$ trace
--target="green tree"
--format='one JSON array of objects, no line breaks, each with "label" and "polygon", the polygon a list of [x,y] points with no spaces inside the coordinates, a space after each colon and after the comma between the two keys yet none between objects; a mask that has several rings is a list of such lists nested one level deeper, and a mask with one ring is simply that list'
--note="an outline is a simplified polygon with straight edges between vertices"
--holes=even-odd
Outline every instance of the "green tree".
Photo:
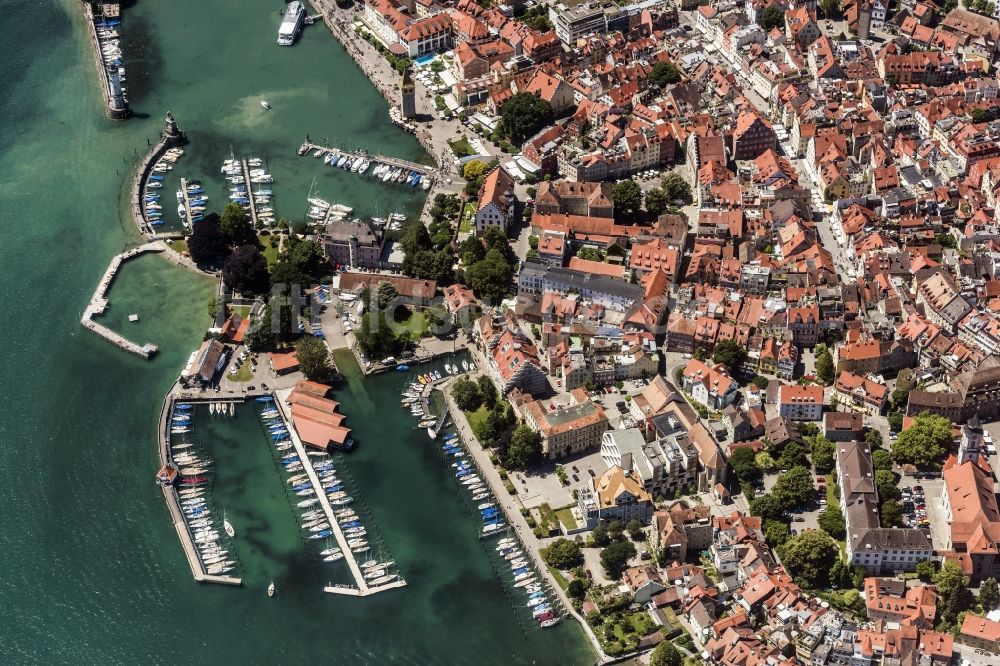
[{"label": "green tree", "polygon": [[187,239],[188,251],[193,261],[200,266],[214,266],[227,257],[229,251],[227,239],[222,232],[218,214],[212,213],[200,222],[194,223],[192,233]]},{"label": "green tree", "polygon": [[928,560],[927,560],[916,563],[915,572],[920,580],[926,583],[930,583],[936,574],[937,570],[933,562]]},{"label": "green tree", "polygon": [[888,424],[892,432],[900,432],[902,429],[902,424],[904,419],[904,415],[902,411],[892,411],[887,417]]},{"label": "green tree", "polygon": [[763,520],[769,520],[783,522],[787,520],[786,509],[780,500],[772,493],[766,493],[750,501],[749,507],[751,515],[758,516]]},{"label": "green tree", "polygon": [[996,579],[991,576],[984,580],[981,586],[978,598],[985,614],[994,609],[995,609],[1000,602],[1000,590]]},{"label": "green tree", "polygon": [[724,340],[716,344],[712,357],[715,363],[724,365],[731,373],[735,373],[739,371],[747,356],[747,350],[734,340]]},{"label": "green tree", "polygon": [[225,306],[224,301],[220,300],[218,296],[212,296],[207,303],[209,317],[214,321],[219,315]]},{"label": "green tree", "polygon": [[243,207],[239,204],[230,202],[226,205],[220,215],[220,227],[223,234],[231,246],[238,247],[244,245],[258,245],[257,237]]},{"label": "green tree", "polygon": [[513,274],[510,266],[497,249],[490,249],[483,260],[468,267],[465,272],[465,279],[467,284],[473,291],[478,298],[497,303],[508,295],[512,286]]},{"label": "green tree", "polygon": [[603,260],[602,254],[597,248],[586,246],[579,249],[576,256],[581,259],[599,262]]},{"label": "green tree", "polygon": [[608,532],[612,541],[621,541],[624,537],[624,526],[620,520],[615,519],[608,523]]},{"label": "green tree", "polygon": [[475,263],[484,259],[486,255],[486,250],[481,239],[474,236],[469,236],[458,245],[457,253],[463,264],[467,266]]},{"label": "green tree", "polygon": [[276,342],[276,337],[272,327],[271,307],[269,304],[264,306],[259,315],[251,319],[245,339],[247,347],[252,351],[256,352],[269,350],[273,348]]},{"label": "green tree", "polygon": [[778,464],[768,452],[762,451],[755,456],[755,461],[758,466],[764,473],[776,471],[778,468]]},{"label": "green tree", "polygon": [[567,586],[567,593],[572,599],[581,600],[585,597],[586,591],[586,587],[580,579],[572,579]]},{"label": "green tree", "polygon": [[653,66],[648,76],[648,80],[650,84],[658,87],[679,82],[681,78],[681,72],[672,62],[658,61]]},{"label": "green tree", "polygon": [[939,628],[943,630],[950,630],[957,622],[959,614],[969,610],[976,602],[975,597],[969,589],[970,578],[964,575],[960,566],[954,561],[946,560],[939,571],[935,574],[933,581],[938,593],[937,603]]},{"label": "green tree", "polygon": [[559,538],[552,542],[549,546],[542,548],[540,552],[546,564],[557,569],[569,569],[583,563],[583,558],[581,550],[579,546],[575,541],[564,538]]},{"label": "green tree", "polygon": [[497,403],[498,398],[498,394],[495,386],[488,375],[481,375],[476,381],[477,387],[483,404],[487,409],[492,410]]},{"label": "green tree", "polygon": [[650,214],[659,215],[663,213],[670,205],[670,200],[661,188],[654,188],[646,192],[644,199],[645,207]]},{"label": "green tree", "polygon": [[[375,308],[380,311],[386,311],[389,307],[391,303],[399,297],[399,292],[391,283],[383,282],[378,285],[374,293],[375,303]],[[363,299],[367,301],[370,299]]]},{"label": "green tree", "polygon": [[686,204],[693,202],[692,187],[679,172],[670,172],[661,182],[661,186],[668,199],[672,202],[680,202]]},{"label": "green tree", "polygon": [[902,508],[898,501],[894,500],[882,501],[880,509],[881,523],[882,527],[901,527],[903,524],[903,513]]},{"label": "green tree", "polygon": [[442,281],[450,281],[453,270],[453,255],[449,248],[439,250],[420,250],[405,255],[402,265],[403,272],[406,276],[420,279]]},{"label": "green tree", "polygon": [[883,449],[877,449],[872,452],[873,469],[877,471],[882,470],[887,470],[891,471],[892,467],[892,458],[891,454]]},{"label": "green tree", "polygon": [[767,520],[763,522],[763,530],[766,542],[772,548],[777,548],[786,542],[791,536],[790,528],[787,523],[776,520]]},{"label": "green tree", "polygon": [[784,17],[783,13],[779,7],[773,5],[765,8],[761,11],[757,13],[757,21],[761,28],[766,32],[770,32],[772,29],[784,26]]},{"label": "green tree", "polygon": [[739,480],[745,482],[753,482],[761,477],[762,473],[755,460],[755,455],[752,448],[748,447],[736,447],[730,456],[730,465]]},{"label": "green tree", "polygon": [[641,522],[636,519],[632,519],[626,524],[625,529],[631,539],[637,541],[641,539],[643,535],[643,527]]},{"label": "green tree", "polygon": [[542,457],[540,434],[527,425],[519,425],[514,431],[508,444],[506,452],[506,464],[510,467],[520,469],[526,468],[535,463]]},{"label": "green tree", "polygon": [[892,450],[893,459],[898,463],[910,463],[922,468],[938,468],[946,455],[953,439],[950,419],[924,412],[916,417],[912,425],[900,434]]},{"label": "green tree", "polygon": [[663,640],[653,650],[650,657],[649,666],[682,666],[682,657],[680,653],[672,643],[667,640]]},{"label": "green tree", "polygon": [[529,92],[522,92],[513,95],[501,105],[500,112],[503,127],[512,143],[520,145],[528,138],[552,122],[554,115],[549,103]]},{"label": "green tree", "polygon": [[463,177],[467,180],[476,180],[483,177],[486,171],[486,164],[479,160],[472,160],[463,165]]},{"label": "green tree", "polygon": [[642,192],[640,186],[634,180],[628,179],[616,184],[613,188],[611,194],[611,199],[614,205],[616,216],[620,216],[627,219],[631,217],[640,210],[642,202]]},{"label": "green tree", "polygon": [[787,473],[782,474],[776,482],[771,492],[786,510],[802,507],[809,503],[815,496],[815,488],[811,472],[803,466],[797,466],[789,469]]},{"label": "green tree", "polygon": [[361,326],[355,329],[356,340],[363,353],[372,358],[379,359],[394,355],[402,349],[405,343],[401,337],[396,335],[389,325],[384,310],[367,311],[363,316]]},{"label": "green tree", "polygon": [[399,241],[402,248],[405,254],[412,254],[421,250],[429,250],[433,248],[433,243],[427,228],[419,219],[414,219],[405,226]]},{"label": "green tree", "polygon": [[805,586],[814,589],[828,587],[829,574],[833,566],[840,559],[840,548],[831,536],[822,530],[811,530],[792,537],[777,549],[782,562],[792,576],[802,581]]},{"label": "green tree", "polygon": [[827,385],[831,385],[835,377],[835,370],[832,357],[828,350],[816,356],[815,363],[816,375],[817,379]]},{"label": "green tree", "polygon": [[843,539],[846,535],[846,524],[844,516],[838,507],[830,505],[818,515],[817,522],[820,528],[827,532],[830,536],[836,539]]},{"label": "green tree", "polygon": [[422,314],[431,332],[436,335],[444,333],[451,329],[452,319],[451,313],[442,304],[435,304],[423,309]]},{"label": "green tree", "polygon": [[753,378],[752,383],[754,386],[761,390],[765,390],[769,382],[768,378],[758,375]]},{"label": "green tree", "polygon": [[329,356],[329,351],[325,343],[318,338],[306,334],[296,342],[296,356],[300,369],[308,380],[323,380],[328,379],[334,369]]},{"label": "green tree", "polygon": [[784,469],[790,469],[794,467],[801,467],[808,468],[809,464],[806,449],[803,445],[791,440],[783,448],[778,460],[780,467]]},{"label": "green tree", "polygon": [[256,247],[249,245],[245,245],[236,249],[224,262],[222,271],[224,283],[236,292],[254,294],[262,294],[268,291],[270,284],[270,279],[266,260]]},{"label": "green tree", "polygon": [[482,403],[482,397],[476,383],[466,377],[460,377],[453,385],[451,391],[451,395],[455,402],[460,409],[467,411],[473,411],[479,408]]},{"label": "green tree", "polygon": [[610,536],[607,527],[604,523],[599,523],[591,533],[591,539],[595,547],[606,547],[610,542]]},{"label": "green tree", "polygon": [[980,108],[976,108],[971,111],[971,119],[974,124],[979,124],[989,122],[991,118],[989,113],[984,109]]},{"label": "green tree", "polygon": [[617,579],[628,565],[628,560],[636,555],[636,550],[631,541],[614,541],[601,551],[600,558],[603,567],[607,576],[612,579]]},{"label": "green tree", "polygon": [[865,433],[865,441],[874,453],[878,449],[882,448],[883,442],[881,433],[877,430],[872,428]]},{"label": "green tree", "polygon": [[834,460],[835,446],[833,442],[820,434],[812,438],[811,451],[813,464],[818,474],[828,474],[832,472],[835,464]]},{"label": "green tree", "polygon": [[822,9],[824,18],[834,18],[840,15],[840,0],[819,0],[818,6]]},{"label": "green tree", "polygon": [[882,502],[897,500],[901,499],[901,492],[898,486],[899,477],[890,470],[878,469],[874,473],[875,484],[879,499]]}]

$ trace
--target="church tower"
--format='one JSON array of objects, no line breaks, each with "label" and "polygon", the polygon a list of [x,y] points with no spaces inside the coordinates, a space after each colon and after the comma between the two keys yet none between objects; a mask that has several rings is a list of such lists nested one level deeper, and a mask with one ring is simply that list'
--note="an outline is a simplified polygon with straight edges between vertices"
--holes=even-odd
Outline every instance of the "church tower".
[{"label": "church tower", "polygon": [[403,117],[409,119],[416,118],[415,86],[412,80],[409,67],[403,73],[400,85],[400,104]]}]

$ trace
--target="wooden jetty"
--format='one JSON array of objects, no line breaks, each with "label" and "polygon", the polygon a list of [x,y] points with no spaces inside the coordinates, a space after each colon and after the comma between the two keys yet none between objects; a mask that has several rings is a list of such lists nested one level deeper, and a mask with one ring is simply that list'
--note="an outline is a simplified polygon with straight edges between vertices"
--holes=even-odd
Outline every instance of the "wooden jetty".
[{"label": "wooden jetty", "polygon": [[247,189],[246,195],[249,201],[249,205],[252,224],[256,228],[258,223],[257,212],[254,193],[251,181],[249,165],[247,159],[241,159],[240,161],[245,185]]},{"label": "wooden jetty", "polygon": [[[236,586],[242,585],[242,580],[236,577],[221,575],[212,575],[207,573],[200,559],[187,523],[184,518],[176,488],[167,484],[161,487],[169,511],[194,579],[198,582],[212,583]],[[161,466],[173,465],[170,450],[170,425],[177,397],[174,393],[169,393],[165,399],[160,415],[158,431],[158,450]],[[185,403],[197,401],[184,399]],[[222,401],[219,397],[214,401]]]},{"label": "wooden jetty", "polygon": [[352,158],[364,157],[377,164],[384,164],[396,168],[402,168],[417,172],[424,176],[434,178],[437,170],[434,166],[419,163],[374,153],[368,153],[364,151],[348,151],[319,145],[305,140],[298,150],[299,155],[311,155],[318,150],[323,154],[329,154],[346,155]]},{"label": "wooden jetty", "polygon": [[[317,490],[316,494],[320,507],[329,523],[357,586],[353,588],[346,586],[324,586],[324,592],[354,596],[367,596],[381,591],[405,586],[406,582],[399,578],[392,584],[371,587],[366,580],[356,559],[347,542],[347,538],[341,529],[334,510],[322,488],[322,484],[304,447],[294,428],[290,424],[290,418],[283,400],[275,396],[275,402],[289,433],[290,438],[313,488]],[[286,398],[291,390],[284,390]]]},{"label": "wooden jetty", "polygon": [[188,181],[184,178],[180,178],[180,185],[182,194],[184,213],[185,219],[181,221],[187,226],[193,229],[193,223],[191,220],[190,205],[189,196],[187,190]]},{"label": "wooden jetty", "polygon": [[149,343],[142,345],[134,342],[104,326],[95,322],[93,318],[104,313],[111,304],[106,295],[122,264],[135,257],[148,252],[164,252],[166,249],[162,241],[155,241],[132,249],[113,257],[102,279],[89,302],[81,318],[81,324],[86,328],[96,333],[122,349],[148,359],[159,350],[156,345]]}]

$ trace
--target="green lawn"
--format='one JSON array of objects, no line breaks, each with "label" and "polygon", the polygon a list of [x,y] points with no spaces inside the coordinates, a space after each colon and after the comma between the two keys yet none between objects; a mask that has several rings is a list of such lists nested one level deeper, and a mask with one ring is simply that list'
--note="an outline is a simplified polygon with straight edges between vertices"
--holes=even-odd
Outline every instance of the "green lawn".
[{"label": "green lawn", "polygon": [[559,522],[552,508],[547,502],[538,507],[541,517],[541,527],[547,532],[554,530],[558,530]]},{"label": "green lawn", "polygon": [[473,432],[476,432],[481,423],[486,421],[490,415],[489,411],[482,405],[476,410],[471,412],[467,411],[465,413]]},{"label": "green lawn", "polygon": [[232,313],[238,314],[244,318],[248,317],[251,311],[251,306],[245,305],[231,305],[230,308]]},{"label": "green lawn", "polygon": [[226,376],[230,381],[237,382],[246,382],[253,378],[252,369],[252,364],[246,361],[235,375],[230,375],[227,370]]},{"label": "green lawn", "polygon": [[171,249],[179,253],[183,253],[188,251],[188,244],[183,240],[178,240],[174,239],[169,245]]},{"label": "green lawn", "polygon": [[469,141],[464,137],[459,137],[448,142],[454,153],[458,158],[474,155],[475,151]]},{"label": "green lawn", "polygon": [[473,220],[477,211],[477,202],[468,202],[464,207],[461,216],[459,231],[460,233],[464,232],[467,233],[472,231]]},{"label": "green lawn", "polygon": [[551,566],[546,564],[546,567],[552,575],[561,589],[565,591],[568,587],[568,582],[564,576],[561,571]]},{"label": "green lawn", "polygon": [[411,333],[411,338],[415,339],[429,336],[428,325],[425,318],[421,312],[411,312],[410,316],[407,320],[399,322],[403,328]]},{"label": "green lawn", "polygon": [[555,514],[558,519],[567,530],[577,529],[577,524],[571,511],[572,505],[555,510]]},{"label": "green lawn", "polygon": [[260,236],[259,239],[262,245],[262,254],[266,259],[269,268],[278,260],[278,253],[279,237],[272,235]]}]

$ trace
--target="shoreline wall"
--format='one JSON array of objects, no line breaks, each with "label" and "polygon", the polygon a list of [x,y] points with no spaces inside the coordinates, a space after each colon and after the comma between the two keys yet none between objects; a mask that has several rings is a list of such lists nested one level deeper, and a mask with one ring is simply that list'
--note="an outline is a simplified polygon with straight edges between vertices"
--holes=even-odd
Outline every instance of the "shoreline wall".
[{"label": "shoreline wall", "polygon": [[123,110],[115,107],[111,94],[110,83],[107,72],[107,68],[102,57],[100,42],[97,35],[94,20],[93,8],[89,2],[82,2],[82,12],[87,25],[87,29],[104,103],[106,115],[112,120],[125,120],[131,116],[131,111],[127,105]]}]

